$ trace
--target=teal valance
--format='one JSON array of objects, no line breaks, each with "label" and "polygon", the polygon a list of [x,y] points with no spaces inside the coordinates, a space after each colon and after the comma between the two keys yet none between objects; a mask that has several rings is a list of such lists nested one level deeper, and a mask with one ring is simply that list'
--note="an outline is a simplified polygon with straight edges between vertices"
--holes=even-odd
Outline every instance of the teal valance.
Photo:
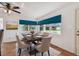
[{"label": "teal valance", "polygon": [[61,22],[61,15],[57,15],[59,16],[55,16],[47,19],[42,20],[38,22],[39,25],[48,24],[59,23]]},{"label": "teal valance", "polygon": [[20,19],[19,24],[30,25],[37,25],[37,22],[35,21],[25,20],[21,20]]},{"label": "teal valance", "polygon": [[56,15],[58,16],[51,17],[40,21],[36,21],[26,20],[21,20],[20,19],[19,24],[32,25],[41,25],[48,24],[61,23],[61,15]]}]

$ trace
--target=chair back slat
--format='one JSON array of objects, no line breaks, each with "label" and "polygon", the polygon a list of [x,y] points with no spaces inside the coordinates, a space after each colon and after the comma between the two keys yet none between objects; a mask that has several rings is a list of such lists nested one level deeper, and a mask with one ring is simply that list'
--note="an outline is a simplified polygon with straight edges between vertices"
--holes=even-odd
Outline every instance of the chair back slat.
[{"label": "chair back slat", "polygon": [[44,37],[43,36],[41,45],[40,49],[41,47],[41,52],[47,51],[49,48],[51,39],[53,38],[51,37]]}]

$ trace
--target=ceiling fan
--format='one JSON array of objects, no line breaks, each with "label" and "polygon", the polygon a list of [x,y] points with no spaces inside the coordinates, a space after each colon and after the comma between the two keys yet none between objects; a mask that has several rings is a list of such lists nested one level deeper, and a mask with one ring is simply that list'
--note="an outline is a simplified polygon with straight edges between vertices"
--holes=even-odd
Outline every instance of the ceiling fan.
[{"label": "ceiling fan", "polygon": [[0,7],[0,8],[4,8],[8,14],[11,10],[12,11],[20,14],[22,13],[18,11],[15,9],[20,9],[20,7],[18,6],[13,6],[9,3],[5,2],[0,2],[0,4],[4,7]]}]

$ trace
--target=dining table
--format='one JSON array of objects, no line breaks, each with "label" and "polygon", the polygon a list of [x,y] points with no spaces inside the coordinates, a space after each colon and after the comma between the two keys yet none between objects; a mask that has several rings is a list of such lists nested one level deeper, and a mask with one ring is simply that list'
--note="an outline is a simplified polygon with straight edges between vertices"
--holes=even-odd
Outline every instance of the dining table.
[{"label": "dining table", "polygon": [[[31,42],[35,44],[34,42],[37,41],[41,41],[42,40],[42,36],[34,36],[36,37],[31,36],[31,39],[27,39],[27,37],[23,37],[23,40],[21,40],[25,43],[30,43]],[[30,35],[27,36],[30,37]]]},{"label": "dining table", "polygon": [[[29,35],[26,35],[26,37],[23,38],[23,40],[22,40],[24,43],[29,44],[29,49],[31,50],[29,51],[30,55],[34,54],[35,52],[34,51],[37,51],[35,50],[35,46],[38,45],[40,41],[41,42],[42,39],[42,36],[39,35],[36,35],[36,36],[32,35],[29,34]],[[27,36],[32,38],[31,39],[27,39]],[[33,51],[34,50],[34,51]]]}]

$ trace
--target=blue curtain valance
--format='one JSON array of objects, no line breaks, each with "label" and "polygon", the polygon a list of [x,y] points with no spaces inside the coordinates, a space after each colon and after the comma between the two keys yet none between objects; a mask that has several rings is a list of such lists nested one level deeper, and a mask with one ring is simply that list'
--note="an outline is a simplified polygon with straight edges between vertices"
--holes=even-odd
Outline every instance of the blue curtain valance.
[{"label": "blue curtain valance", "polygon": [[24,20],[20,20],[19,23],[19,24],[30,25],[37,25],[37,22],[35,21]]},{"label": "blue curtain valance", "polygon": [[47,24],[60,23],[61,21],[61,15],[59,15],[46,19],[40,21],[36,21],[24,20],[20,20],[19,24],[32,25],[40,25]]},{"label": "blue curtain valance", "polygon": [[56,23],[60,23],[61,21],[61,15],[57,15],[59,16],[55,16],[44,20],[39,21],[38,23],[39,25],[48,24]]}]

